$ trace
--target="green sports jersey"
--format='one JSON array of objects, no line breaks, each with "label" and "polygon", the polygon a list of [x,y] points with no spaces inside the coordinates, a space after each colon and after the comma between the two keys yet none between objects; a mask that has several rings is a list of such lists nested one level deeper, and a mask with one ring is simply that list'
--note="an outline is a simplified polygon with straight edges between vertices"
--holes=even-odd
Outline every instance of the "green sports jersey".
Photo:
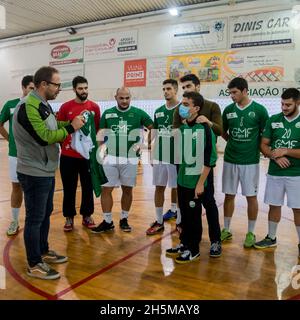
[{"label": "green sports jersey", "polygon": [[226,107],[222,115],[224,132],[228,132],[229,138],[226,145],[224,157],[224,161],[236,164],[255,164],[259,163],[260,151],[259,147],[261,138],[261,134],[269,117],[266,108],[253,100],[248,106],[241,108],[234,103],[233,103]]},{"label": "green sports jersey", "polygon": [[[195,189],[196,186],[201,174],[202,168],[196,167],[195,159],[202,159],[202,164],[208,167],[214,167],[217,161],[216,140],[215,134],[213,132],[206,124],[199,124],[195,123],[191,126],[185,124],[180,127],[181,135],[181,150],[183,150],[181,155],[182,161],[179,167],[177,181],[180,186],[185,187],[191,189]],[[192,172],[191,169],[195,169]]]},{"label": "green sports jersey", "polygon": [[156,110],[154,116],[154,127],[157,131],[157,135],[154,146],[154,152],[153,159],[167,163],[174,163],[174,138],[172,134],[173,122],[173,116],[176,106],[172,108],[167,108],[165,104]]},{"label": "green sports jersey", "polygon": [[[294,120],[290,121],[281,113],[271,116],[266,125],[262,137],[270,139],[270,145],[272,150],[279,148],[300,149],[300,114]],[[281,168],[277,165],[275,161],[270,160],[269,165],[268,174],[275,176],[300,176],[300,159],[294,158],[287,156],[290,162],[290,166],[287,168]]]},{"label": "green sports jersey", "polygon": [[113,156],[120,157],[133,158],[138,156],[136,145],[140,143],[141,138],[141,134],[140,129],[143,127],[147,127],[154,124],[149,115],[144,111],[140,109],[133,106],[130,106],[127,110],[123,111],[116,106],[106,110],[103,114],[100,121],[100,129],[112,129],[106,133],[107,141],[105,139],[107,146],[107,150],[108,154]]},{"label": "green sports jersey", "polygon": [[16,107],[20,100],[19,97],[18,99],[10,100],[6,102],[1,111],[0,116],[0,122],[2,123],[6,123],[4,122],[9,121],[9,156],[16,157],[17,157],[17,153],[16,146],[13,134],[12,125],[13,115]]}]

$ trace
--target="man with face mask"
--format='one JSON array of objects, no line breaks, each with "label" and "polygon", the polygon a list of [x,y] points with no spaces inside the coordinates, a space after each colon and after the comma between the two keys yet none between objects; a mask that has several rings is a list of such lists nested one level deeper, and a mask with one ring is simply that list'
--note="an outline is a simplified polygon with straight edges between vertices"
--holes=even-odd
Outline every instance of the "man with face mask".
[{"label": "man with face mask", "polygon": [[182,231],[180,235],[180,244],[175,247],[166,250],[166,255],[176,257],[175,262],[182,264],[189,263],[199,259],[200,254],[199,245],[202,235],[202,204],[204,192],[210,192],[205,189],[209,173],[215,165],[217,158],[215,136],[212,131],[206,123],[201,124],[196,122],[198,114],[204,103],[203,97],[198,92],[188,92],[183,94],[182,104],[179,107],[179,113],[182,119],[186,119],[186,123],[180,126],[180,135],[177,134],[175,138],[175,144],[180,146],[181,152],[179,168],[177,181],[178,185],[178,201],[182,216]]},{"label": "man with face mask", "polygon": [[[221,244],[221,233],[219,221],[219,214],[214,195],[214,181],[213,169],[211,169],[208,176],[206,188],[206,192],[204,194],[202,203],[206,211],[206,216],[208,224],[209,237],[211,242],[210,253],[210,257],[219,257],[222,251]],[[212,130],[215,135],[218,136],[222,135],[222,118],[220,108],[217,103],[204,99],[203,106],[199,111],[199,115],[197,119],[197,123],[207,124]],[[185,93],[190,92],[200,92],[200,79],[194,74],[187,74],[180,79],[182,89]],[[174,112],[173,121],[173,128],[176,129],[182,124],[182,118],[179,113],[179,107],[177,107]]]},{"label": "man with face mask", "polygon": [[[95,225],[91,216],[94,211],[93,189],[92,185],[89,161],[71,147],[72,141],[72,135],[69,135],[63,143],[60,161],[60,171],[64,190],[63,201],[63,214],[66,219],[64,227],[64,231],[68,232],[73,230],[74,222],[74,218],[76,214],[75,201],[76,203],[76,193],[78,181],[78,174],[80,178],[81,190],[82,194],[81,199],[80,213],[82,216],[82,225],[88,228],[93,228]],[[57,118],[61,121],[70,121],[82,112],[86,110],[94,113],[95,128],[99,128],[100,116],[100,110],[98,105],[94,102],[88,100],[88,83],[87,79],[81,76],[76,76],[72,82],[74,92],[76,96],[75,98],[63,104],[59,110]]]},{"label": "man with face mask", "polygon": [[68,258],[58,254],[54,250],[49,250],[48,237],[50,225],[50,218],[53,208],[53,199],[55,184],[55,172],[58,166],[59,154],[59,148],[58,143],[64,140],[68,135],[79,129],[84,125],[83,116],[79,115],[71,121],[59,122],[56,120],[52,109],[47,100],[54,100],[59,93],[61,84],[59,72],[55,68],[48,66],[40,68],[34,75],[34,85],[36,89],[31,92],[16,108],[13,119],[13,132],[17,149],[17,175],[23,190],[25,203],[26,215],[24,233],[24,240],[28,264],[27,273],[28,276],[47,280],[53,280],[59,278],[60,274],[49,266],[48,263],[58,264],[67,262]]},{"label": "man with face mask", "polygon": [[298,256],[300,259],[300,199],[299,195],[300,183],[300,115],[299,111],[300,99],[300,92],[295,88],[289,88],[284,91],[281,97],[281,113],[271,116],[267,122],[262,135],[261,146],[261,151],[266,157],[270,158],[265,191],[264,202],[269,205],[268,228],[268,234],[264,239],[254,244],[254,248],[261,249],[277,247],[276,233],[279,222],[281,218],[281,208],[284,204],[285,195],[287,199],[287,206],[293,210],[294,216],[294,221],[299,240],[298,245]]},{"label": "man with face mask", "polygon": [[132,228],[128,223],[128,216],[132,201],[132,190],[136,183],[139,144],[141,140],[141,126],[151,130],[153,127],[153,122],[149,115],[144,111],[131,105],[131,94],[128,88],[122,87],[117,89],[115,96],[118,105],[108,109],[103,114],[101,118],[100,125],[101,141],[105,141],[107,149],[107,155],[104,160],[103,167],[108,182],[102,186],[101,203],[104,219],[98,226],[92,229],[92,233],[100,233],[110,231],[114,229],[114,224],[112,218],[112,211],[113,203],[112,192],[115,187],[122,187],[121,209],[119,225],[121,230],[125,232],[131,232]]}]

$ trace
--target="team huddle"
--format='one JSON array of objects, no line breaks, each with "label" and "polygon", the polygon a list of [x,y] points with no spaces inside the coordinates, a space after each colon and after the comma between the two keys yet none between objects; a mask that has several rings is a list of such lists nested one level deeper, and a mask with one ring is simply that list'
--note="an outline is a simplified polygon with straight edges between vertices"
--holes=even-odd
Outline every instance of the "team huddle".
[{"label": "team huddle", "polygon": [[[200,93],[200,81],[194,73],[183,76],[179,81],[183,92],[182,98],[178,99],[178,81],[167,78],[162,85],[165,104],[154,111],[154,120],[144,111],[131,105],[131,93],[127,87],[118,88],[115,95],[116,105],[100,115],[100,107],[88,99],[88,80],[78,75],[72,80],[75,98],[63,104],[55,115],[48,101],[56,98],[61,87],[59,71],[52,67],[42,67],[32,76],[27,76],[22,79],[23,98],[8,101],[1,110],[0,121],[0,133],[9,143],[9,163],[12,186],[11,206],[12,210],[12,221],[7,231],[8,237],[17,234],[19,229],[19,212],[24,194],[26,215],[24,233],[24,239],[28,264],[27,275],[42,279],[57,279],[61,275],[48,264],[66,263],[69,259],[49,249],[48,238],[55,183],[55,172],[59,165],[63,188],[63,198],[62,211],[65,218],[64,232],[72,232],[76,213],[75,201],[79,175],[81,186],[81,200],[80,211],[83,226],[95,233],[111,232],[115,227],[112,212],[114,187],[121,187],[122,191],[119,227],[123,232],[132,232],[129,222],[129,214],[133,199],[133,189],[136,185],[137,167],[141,151],[143,128],[148,130],[147,144],[153,169],[155,220],[145,232],[148,236],[163,233],[165,220],[175,219],[179,238],[179,244],[166,250],[166,255],[174,257],[176,263],[183,264],[199,259],[202,234],[202,205],[205,209],[211,246],[208,254],[214,258],[222,255],[222,242],[232,240],[233,234],[230,226],[235,207],[235,198],[239,186],[247,201],[248,226],[243,246],[247,248],[263,249],[277,246],[276,233],[285,197],[287,197],[287,206],[293,210],[296,229],[299,239],[298,249],[300,259],[300,199],[298,195],[300,186],[300,118],[299,114],[300,92],[295,88],[286,89],[281,96],[281,112],[270,117],[266,108],[248,97],[248,82],[242,78],[233,78],[228,87],[233,103],[227,106],[222,113],[217,103],[205,99]],[[268,235],[258,242],[254,233],[258,213],[259,163],[261,154],[270,159],[265,189],[264,202],[269,205]],[[220,229],[219,214],[214,195],[214,169],[217,159],[217,139],[226,139],[222,179],[222,191],[225,195],[224,204],[224,228]],[[96,227],[92,217],[94,210],[94,193],[101,196],[101,204],[104,220]],[[164,213],[165,190],[167,186],[171,189],[171,208]],[[9,133],[3,126],[9,120]],[[96,134],[100,141],[96,142]]]}]

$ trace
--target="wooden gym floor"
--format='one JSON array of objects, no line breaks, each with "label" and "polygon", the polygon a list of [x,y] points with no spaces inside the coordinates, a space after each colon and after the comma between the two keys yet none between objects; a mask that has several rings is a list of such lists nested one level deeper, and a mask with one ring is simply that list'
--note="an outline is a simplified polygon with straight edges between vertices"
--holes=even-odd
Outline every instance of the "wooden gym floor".
[{"label": "wooden gym floor", "polygon": [[[0,289],[0,300],[31,299],[93,299],[97,300],[106,299],[110,300],[121,299],[129,300],[152,299],[190,299],[194,300],[213,299],[300,299],[300,289],[293,289],[291,284],[292,268],[299,263],[297,245],[298,241],[291,211],[285,207],[278,230],[278,248],[264,251],[243,248],[243,241],[247,229],[246,202],[243,197],[237,195],[235,212],[232,222],[233,240],[223,245],[223,256],[214,259],[209,257],[209,245],[206,217],[203,216],[204,233],[200,249],[201,253],[200,261],[184,265],[176,265],[172,259],[165,256],[164,250],[178,243],[178,234],[174,232],[175,221],[165,223],[164,233],[149,237],[144,233],[155,218],[151,165],[139,166],[137,186],[134,190],[134,199],[128,222],[134,227],[131,233],[120,232],[118,225],[120,208],[120,189],[114,191],[115,204],[113,210],[115,231],[107,234],[93,234],[82,226],[80,215],[76,216],[74,232],[68,233],[63,232],[64,219],[61,211],[63,192],[59,174],[57,175],[54,202],[54,211],[51,219],[50,240],[50,248],[68,256],[70,262],[54,267],[63,274],[59,280],[49,281],[33,279],[25,275],[26,263],[23,239],[24,206],[21,210],[21,230],[17,236],[10,238],[6,237],[6,230],[10,222],[10,195],[11,189],[8,171],[7,144],[4,140],[0,140],[0,264],[6,267],[6,289]],[[259,240],[265,236],[267,231],[267,214],[268,208],[263,202],[266,169],[268,164],[267,160],[262,160],[259,199],[259,215],[256,227],[256,235]],[[223,227],[223,196],[221,189],[222,156],[220,154],[215,174],[216,197],[220,213],[220,222]],[[94,218],[97,224],[102,221],[100,203],[99,199],[95,199],[95,210]],[[170,192],[167,188],[165,210],[170,206]],[[81,194],[78,187],[78,206]]]}]

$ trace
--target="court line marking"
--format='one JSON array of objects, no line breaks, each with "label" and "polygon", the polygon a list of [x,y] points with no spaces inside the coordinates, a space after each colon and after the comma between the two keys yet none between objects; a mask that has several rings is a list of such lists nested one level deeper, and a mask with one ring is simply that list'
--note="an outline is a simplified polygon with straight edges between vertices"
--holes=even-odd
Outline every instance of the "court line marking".
[{"label": "court line marking", "polygon": [[[140,252],[150,247],[165,238],[171,235],[177,231],[175,229],[167,234],[144,246],[134,251],[112,263],[102,268],[96,272],[64,289],[53,295],[46,292],[36,287],[31,284],[20,275],[13,267],[10,261],[9,252],[11,246],[13,242],[17,236],[11,238],[6,245],[4,249],[3,256],[4,265],[13,278],[23,286],[33,292],[49,300],[57,300],[69,292],[76,288],[77,288],[91,280],[100,275],[131,258]],[[286,300],[300,300],[300,294],[292,297],[287,298]],[[61,213],[61,211],[58,211],[52,214],[56,214]],[[285,219],[293,222],[293,220],[283,217]],[[223,205],[223,203],[216,205],[219,207]],[[262,210],[263,214],[268,212]],[[23,229],[19,230],[23,232]],[[146,200],[140,200],[143,201],[148,201]]]}]

